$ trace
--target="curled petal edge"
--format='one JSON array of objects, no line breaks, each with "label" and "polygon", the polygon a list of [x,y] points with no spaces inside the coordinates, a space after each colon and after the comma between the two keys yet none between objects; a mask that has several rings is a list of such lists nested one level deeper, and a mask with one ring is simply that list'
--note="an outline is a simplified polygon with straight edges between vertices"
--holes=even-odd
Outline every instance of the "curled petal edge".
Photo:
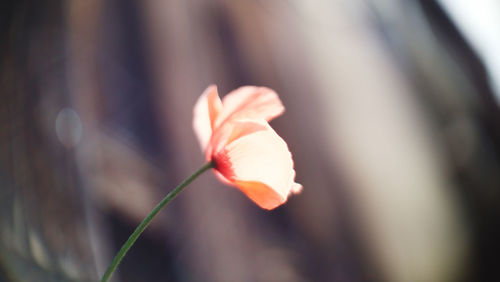
[{"label": "curled petal edge", "polygon": [[197,101],[194,107],[193,114],[193,128],[196,135],[198,139],[202,151],[205,151],[215,129],[215,123],[217,118],[220,114],[222,110],[222,103],[218,95],[217,88],[215,85],[210,85],[202,94]]}]

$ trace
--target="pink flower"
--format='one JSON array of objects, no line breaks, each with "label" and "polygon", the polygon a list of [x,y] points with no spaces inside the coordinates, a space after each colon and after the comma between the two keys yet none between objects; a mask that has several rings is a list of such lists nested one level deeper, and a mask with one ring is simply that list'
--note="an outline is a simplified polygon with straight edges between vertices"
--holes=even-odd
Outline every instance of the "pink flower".
[{"label": "pink flower", "polygon": [[292,157],[285,141],[269,126],[268,122],[283,113],[284,108],[277,94],[272,90],[266,87],[244,86],[229,93],[221,100],[218,95],[216,86],[212,85],[207,88],[198,100],[194,108],[194,114],[193,127],[202,148],[205,152],[206,160],[214,162],[216,175],[223,182],[237,187],[259,206],[265,209],[273,209],[285,202],[290,194],[300,192],[303,186],[294,182],[295,176]]}]

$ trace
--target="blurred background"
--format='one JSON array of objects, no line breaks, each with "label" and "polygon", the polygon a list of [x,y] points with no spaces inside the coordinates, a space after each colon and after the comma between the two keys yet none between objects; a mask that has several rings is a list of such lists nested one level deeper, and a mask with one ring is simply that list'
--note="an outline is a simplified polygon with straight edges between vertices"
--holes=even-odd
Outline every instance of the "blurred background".
[{"label": "blurred background", "polygon": [[498,259],[500,231],[500,2],[493,0],[468,1],[438,0],[337,0],[333,1],[125,0],[4,0],[0,8],[0,281],[97,281],[121,245],[147,213],[171,189],[205,162],[192,129],[192,107],[207,85],[217,83],[221,95],[243,85],[261,85],[276,89],[288,111],[270,124],[287,142],[294,156],[298,181],[305,190],[274,211],[261,210],[240,192],[217,181],[211,172],[202,176],[165,209],[133,247],[114,276],[114,281],[407,281],[430,282],[500,281]]}]

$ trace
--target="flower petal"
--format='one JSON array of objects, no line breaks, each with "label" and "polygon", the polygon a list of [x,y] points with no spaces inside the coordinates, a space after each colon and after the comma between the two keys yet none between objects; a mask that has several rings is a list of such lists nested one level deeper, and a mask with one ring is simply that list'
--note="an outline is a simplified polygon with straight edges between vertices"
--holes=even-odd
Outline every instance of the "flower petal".
[{"label": "flower petal", "polygon": [[194,117],[193,120],[193,127],[196,135],[199,141],[202,151],[205,151],[215,126],[215,122],[220,113],[222,109],[222,104],[220,99],[218,95],[217,89],[215,85],[211,85],[205,90],[196,103],[193,112]]},{"label": "flower petal", "polygon": [[230,93],[223,97],[222,102],[223,106],[223,110],[216,120],[216,127],[229,120],[242,119],[265,119],[267,122],[284,112],[284,108],[277,94],[271,89],[264,87],[248,86],[244,86],[230,92]]},{"label": "flower petal", "polygon": [[286,202],[286,198],[284,198],[269,186],[264,184],[260,182],[244,181],[236,181],[235,184],[239,189],[243,191],[248,198],[249,198],[259,206],[264,209],[270,210],[275,208]]},{"label": "flower petal", "polygon": [[301,192],[303,190],[303,186],[301,184],[297,183],[294,182],[292,185],[292,192],[293,194],[297,194]]},{"label": "flower petal", "polygon": [[230,136],[234,129],[234,123],[240,120],[247,119],[262,119],[268,121],[284,112],[284,108],[277,94],[272,90],[265,87],[247,86],[243,86],[227,94],[222,100],[223,107],[215,122],[213,133],[205,152],[207,160],[211,157],[213,152],[219,150],[229,143]]},{"label": "flower petal", "polygon": [[272,209],[284,203],[291,192],[298,191],[298,187],[294,182],[295,172],[293,168],[293,161],[291,155],[285,142],[264,120],[260,121],[254,121],[246,120],[235,123],[234,129],[240,133],[235,139],[220,150],[215,152],[213,159],[216,163],[216,169],[223,177],[241,190],[252,200],[261,207],[267,209]]}]

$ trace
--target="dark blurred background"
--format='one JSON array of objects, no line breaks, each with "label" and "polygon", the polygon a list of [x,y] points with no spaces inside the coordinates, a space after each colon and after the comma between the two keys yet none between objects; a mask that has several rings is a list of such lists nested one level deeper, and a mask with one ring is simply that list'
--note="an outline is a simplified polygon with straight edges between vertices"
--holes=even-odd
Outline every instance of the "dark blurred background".
[{"label": "dark blurred background", "polygon": [[210,172],[196,181],[161,213],[124,259],[113,281],[405,281],[434,282],[499,281],[500,211],[500,3],[494,0],[469,1],[363,0],[307,1],[151,0],[3,0],[0,9],[0,281],[97,281],[118,249],[142,219],[169,190],[199,167],[204,161],[191,127],[192,107],[207,85],[217,83],[221,96],[242,85],[261,85],[276,89],[288,111],[271,124],[287,142],[294,156],[297,178],[305,190],[274,211],[261,210],[238,191],[219,183]]}]

